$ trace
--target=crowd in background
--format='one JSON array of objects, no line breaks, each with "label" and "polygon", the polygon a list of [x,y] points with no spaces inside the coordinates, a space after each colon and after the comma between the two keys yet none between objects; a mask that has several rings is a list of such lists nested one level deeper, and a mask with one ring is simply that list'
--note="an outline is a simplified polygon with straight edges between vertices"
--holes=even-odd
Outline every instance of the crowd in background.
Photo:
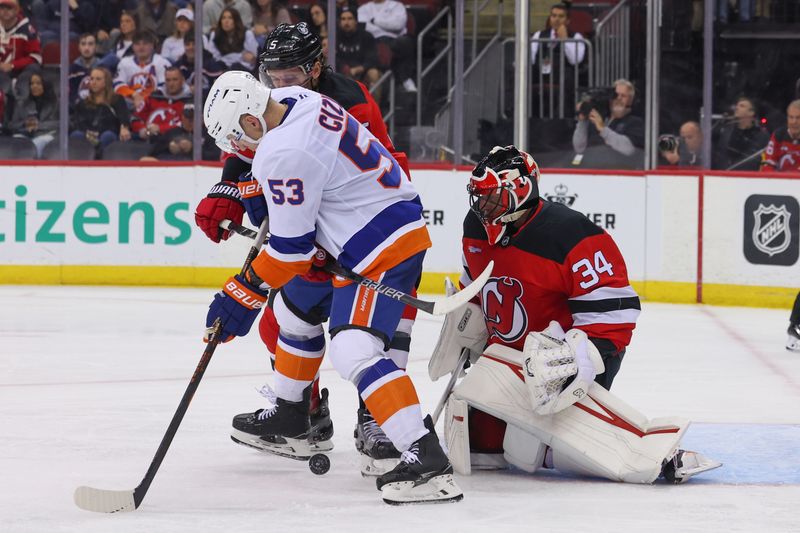
[{"label": "crowd in background", "polygon": [[[111,158],[123,144],[123,158],[171,160],[189,160],[193,154],[195,56],[195,24],[202,32],[203,71],[200,82],[205,91],[222,72],[233,69],[255,71],[259,52],[269,32],[280,24],[307,20],[311,29],[321,37],[325,55],[328,41],[327,1],[288,6],[280,0],[204,0],[202,13],[194,13],[191,0],[69,0],[70,38],[77,56],[69,67],[68,89],[70,146],[83,144],[94,158]],[[48,51],[58,50],[62,0],[0,0],[0,135],[31,146],[32,157],[49,158],[58,142],[58,65],[44,61]],[[389,69],[401,91],[416,93],[414,22],[405,5],[395,0],[337,0],[336,70],[373,88]],[[738,96],[731,109],[714,127],[712,168],[800,170],[800,100],[792,101],[786,110],[786,125],[776,123],[767,132],[756,95]],[[645,126],[640,117],[641,97],[637,99],[635,83],[619,79],[607,105],[580,112],[581,101],[569,100],[566,106],[576,108],[570,162],[588,167],[641,168]],[[545,29],[532,35],[531,58],[534,79],[542,72],[545,86],[552,86],[561,65],[540,54],[541,37],[554,40],[546,45],[549,54],[565,40],[565,69],[580,69],[585,61],[586,49],[574,40],[583,37],[571,24],[571,4],[565,2],[552,5]],[[703,135],[697,117],[677,124],[659,140],[660,165],[700,166]],[[716,5],[717,22],[752,20],[753,3],[720,1]],[[201,151],[205,159],[219,158],[216,146],[205,137]],[[379,102],[383,90],[373,92]]]},{"label": "crowd in background", "polygon": [[[280,24],[298,22],[299,18],[309,19],[311,28],[321,36],[327,53],[327,3],[312,3],[300,17],[278,0],[205,0],[202,13],[194,13],[194,3],[188,0],[69,0],[70,41],[77,44],[77,57],[69,67],[69,143],[91,145],[95,158],[102,158],[109,146],[131,143],[123,152],[136,159],[189,160],[193,154],[195,50],[194,25],[202,27],[203,57],[202,87],[206,90],[221,73],[228,70],[256,71],[259,50],[268,34]],[[6,137],[31,140],[37,158],[46,157],[48,147],[58,134],[58,67],[45,65],[42,56],[59,45],[60,0],[0,0],[0,134]],[[408,22],[405,5],[394,0],[374,0],[358,3],[338,1],[337,70],[372,87],[386,69],[393,69],[398,83],[408,92],[414,92],[414,41],[406,35]],[[208,137],[202,146],[203,159],[217,159],[220,154]]]}]

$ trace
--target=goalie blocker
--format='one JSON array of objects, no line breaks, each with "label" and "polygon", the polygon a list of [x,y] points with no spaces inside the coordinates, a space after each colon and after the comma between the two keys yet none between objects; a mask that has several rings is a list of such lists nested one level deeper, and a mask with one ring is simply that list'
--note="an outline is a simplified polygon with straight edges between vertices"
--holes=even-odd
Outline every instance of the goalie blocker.
[{"label": "goalie blocker", "polygon": [[[564,334],[555,323],[545,331],[530,333],[523,352],[501,345],[490,345],[448,398],[445,415],[445,433],[450,460],[456,472],[465,475],[472,473],[468,422],[470,405],[507,423],[503,443],[504,457],[507,462],[527,472],[534,472],[546,465],[562,472],[632,483],[652,483],[661,476],[674,483],[686,481],[689,477],[722,465],[699,454],[678,449],[679,443],[690,422],[678,416],[650,419],[596,383],[585,365],[603,363],[591,353],[580,354],[581,350],[594,350],[591,342],[585,342],[585,334],[574,329]],[[535,379],[531,371],[538,372],[549,366],[551,370],[560,368],[561,377],[544,385]],[[594,370],[602,373],[602,365]]]}]

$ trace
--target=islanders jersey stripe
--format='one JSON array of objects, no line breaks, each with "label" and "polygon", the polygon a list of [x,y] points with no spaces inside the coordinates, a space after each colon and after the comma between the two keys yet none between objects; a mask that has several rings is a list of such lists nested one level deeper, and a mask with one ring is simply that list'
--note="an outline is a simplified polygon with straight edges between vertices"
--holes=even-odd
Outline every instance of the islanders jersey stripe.
[{"label": "islanders jersey stripe", "polygon": [[306,273],[311,267],[312,262],[311,259],[292,262],[287,262],[277,259],[265,251],[262,251],[251,264],[252,268],[258,276],[272,288],[278,288],[283,286],[295,276]]},{"label": "islanders jersey stripe", "polygon": [[310,259],[314,254],[316,248],[314,242],[316,231],[312,231],[304,235],[293,237],[283,237],[276,235],[271,235],[268,242],[268,246],[271,250],[271,255],[277,259],[287,262],[291,262],[304,261]]},{"label": "islanders jersey stripe", "polygon": [[[372,266],[383,252],[396,244],[405,249],[400,253],[408,253],[389,267],[393,266],[412,255],[430,247],[430,241],[422,215],[422,206],[418,195],[411,200],[399,201],[388,206],[375,215],[367,224],[358,231],[344,244],[342,252],[338,259],[342,265],[357,272],[364,272],[368,267]],[[413,243],[406,242],[398,242],[405,234],[414,234]],[[385,264],[387,261],[378,261]]]},{"label": "islanders jersey stripe", "polygon": [[381,359],[368,369],[358,384],[359,393],[378,424],[382,426],[395,415],[402,412],[408,408],[418,406],[419,400],[410,378],[389,359]]}]

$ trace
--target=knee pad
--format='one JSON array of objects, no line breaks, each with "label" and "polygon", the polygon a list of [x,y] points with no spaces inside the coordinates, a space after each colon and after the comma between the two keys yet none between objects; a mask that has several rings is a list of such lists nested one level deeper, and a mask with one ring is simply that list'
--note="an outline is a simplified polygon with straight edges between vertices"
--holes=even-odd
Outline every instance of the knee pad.
[{"label": "knee pad", "polygon": [[364,371],[383,356],[383,342],[374,335],[366,331],[358,329],[345,329],[339,331],[331,340],[328,351],[328,355],[332,364],[342,378],[356,384]]},{"label": "knee pad", "polygon": [[533,435],[514,425],[508,425],[505,432],[503,443],[504,457],[509,463],[522,470],[530,473],[534,472],[543,466],[547,446]]},{"label": "knee pad", "polygon": [[276,296],[273,306],[274,318],[281,332],[299,338],[312,338],[324,334],[324,330],[321,324],[310,324],[292,312],[292,310],[286,305],[282,291]]}]

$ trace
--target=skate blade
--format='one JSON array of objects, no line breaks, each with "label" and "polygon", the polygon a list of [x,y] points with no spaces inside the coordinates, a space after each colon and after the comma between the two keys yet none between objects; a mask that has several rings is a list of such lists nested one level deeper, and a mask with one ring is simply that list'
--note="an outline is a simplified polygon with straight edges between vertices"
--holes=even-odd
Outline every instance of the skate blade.
[{"label": "skate blade", "polygon": [[313,455],[317,453],[323,453],[331,450],[334,447],[330,441],[315,442],[311,443],[307,440],[301,439],[284,438],[285,443],[271,443],[261,438],[233,429],[231,435],[231,439],[238,444],[244,445],[257,450],[271,454],[300,461],[306,461]]},{"label": "skate blade", "polygon": [[713,470],[723,466],[723,463],[711,460],[707,463],[702,464],[692,468],[686,469],[681,469],[677,472],[680,474],[681,484],[684,483],[693,477],[699,474]]},{"label": "skate blade", "polygon": [[359,451],[361,462],[361,473],[363,477],[375,477],[380,476],[394,469],[399,462],[399,458],[375,459]]},{"label": "skate blade", "polygon": [[436,504],[443,503],[454,503],[463,499],[463,493],[454,480],[452,474],[444,474],[432,478],[425,483],[416,485],[412,481],[389,483],[381,489],[383,501],[390,505]]}]

